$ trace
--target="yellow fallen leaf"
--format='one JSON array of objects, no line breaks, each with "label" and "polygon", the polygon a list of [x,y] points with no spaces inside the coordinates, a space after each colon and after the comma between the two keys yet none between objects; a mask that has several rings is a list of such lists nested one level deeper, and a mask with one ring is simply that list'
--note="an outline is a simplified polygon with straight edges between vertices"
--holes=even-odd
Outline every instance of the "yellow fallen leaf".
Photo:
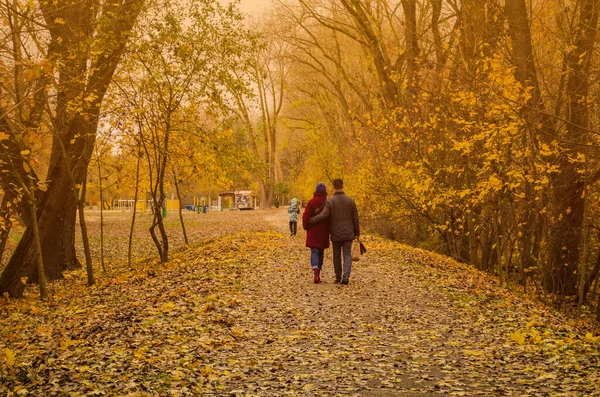
[{"label": "yellow fallen leaf", "polygon": [[15,362],[15,358],[14,354],[9,348],[5,348],[5,352],[6,362],[8,367],[11,368],[13,367]]},{"label": "yellow fallen leaf", "polygon": [[50,337],[52,334],[53,328],[49,326],[45,326],[41,325],[37,327],[37,333],[41,335],[41,336]]},{"label": "yellow fallen leaf", "polygon": [[479,356],[484,355],[485,352],[480,350],[464,350],[464,354],[474,356]]},{"label": "yellow fallen leaf", "polygon": [[537,380],[543,380],[552,379],[556,379],[557,377],[557,375],[553,373],[549,373],[545,372],[547,373],[543,373],[538,376]]},{"label": "yellow fallen leaf", "polygon": [[537,320],[533,320],[527,323],[527,328],[538,327],[543,327],[544,325],[543,323]]},{"label": "yellow fallen leaf", "polygon": [[526,337],[526,333],[524,333],[520,330],[518,330],[511,334],[511,339],[521,345],[525,344]]},{"label": "yellow fallen leaf", "polygon": [[79,342],[75,340],[71,340],[67,338],[60,342],[60,346],[64,349],[66,349],[71,346],[75,345]]}]

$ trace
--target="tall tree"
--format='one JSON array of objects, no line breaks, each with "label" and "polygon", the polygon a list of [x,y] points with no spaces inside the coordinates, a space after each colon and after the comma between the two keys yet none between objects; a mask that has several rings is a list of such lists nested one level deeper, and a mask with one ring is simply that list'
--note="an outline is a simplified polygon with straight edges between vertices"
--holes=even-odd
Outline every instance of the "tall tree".
[{"label": "tall tree", "polygon": [[[38,6],[44,22],[37,23],[46,29],[51,39],[43,54],[52,67],[52,90],[57,96],[48,101],[42,100],[43,108],[47,108],[54,132],[52,150],[47,177],[49,187],[40,197],[37,208],[37,218],[46,274],[50,279],[62,277],[62,272],[67,268],[79,266],[74,247],[75,225],[78,197],[73,191],[72,176],[78,187],[83,182],[93,149],[102,102],[116,68],[126,47],[127,40],[145,0],[120,0],[109,2],[57,0],[53,2],[41,1]],[[0,279],[0,293],[7,292],[10,296],[21,297],[24,287],[20,278],[32,276],[36,265],[35,238],[30,223]],[[14,138],[24,132],[10,128],[7,133]]]},{"label": "tall tree", "polygon": [[[543,100],[535,60],[530,27],[531,23],[528,14],[525,0],[507,0],[505,8],[509,25],[509,33],[511,41],[511,51],[515,77],[528,93],[528,98],[522,111],[523,116],[527,123],[522,138],[525,144],[534,151],[542,144],[551,144],[551,137],[556,135],[553,121]],[[521,266],[525,269],[532,267],[540,252],[542,220],[540,216],[540,211],[547,200],[544,195],[541,201],[534,190],[532,182],[526,181],[525,200],[530,204],[525,210],[521,243]],[[537,175],[533,174],[531,178],[535,179]],[[552,272],[546,271],[547,276]]]},{"label": "tall tree", "polygon": [[[199,117],[198,107],[190,104],[200,104],[208,102],[210,93],[228,84],[237,84],[233,75],[237,60],[247,49],[247,34],[242,24],[239,12],[234,6],[224,7],[214,0],[168,2],[154,12],[142,26],[134,49],[123,72],[130,77],[127,86],[118,84],[124,100],[130,102],[135,118],[140,119],[137,132],[147,162],[152,202],[153,221],[149,230],[162,262],[167,262],[169,257],[169,241],[163,219],[163,209],[166,203],[167,176],[173,173],[174,167],[173,154],[182,154],[173,148],[173,137]],[[192,135],[179,135],[180,139],[195,139]]]},{"label": "tall tree", "polygon": [[577,293],[578,272],[579,262],[581,258],[582,228],[584,220],[584,212],[585,202],[584,191],[586,180],[585,164],[579,159],[574,158],[573,153],[586,153],[581,151],[589,142],[589,90],[590,70],[596,41],[600,4],[599,0],[582,0],[577,3],[577,24],[573,33],[572,49],[566,53],[567,76],[566,93],[566,111],[568,119],[565,135],[559,138],[565,140],[557,158],[558,172],[552,180],[552,195],[553,201],[548,253],[548,260],[551,271],[551,280],[546,281],[546,290],[569,295]]}]

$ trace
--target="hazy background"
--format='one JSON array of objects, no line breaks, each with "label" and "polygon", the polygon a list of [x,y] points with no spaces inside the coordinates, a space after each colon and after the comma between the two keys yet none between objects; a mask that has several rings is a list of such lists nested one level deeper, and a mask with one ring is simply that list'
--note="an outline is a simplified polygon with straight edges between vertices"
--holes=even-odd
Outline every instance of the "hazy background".
[{"label": "hazy background", "polygon": [[[251,16],[256,16],[262,14],[266,10],[271,9],[272,0],[240,0],[240,8],[245,14],[249,14]],[[227,0],[223,0],[224,2],[228,2]]]}]

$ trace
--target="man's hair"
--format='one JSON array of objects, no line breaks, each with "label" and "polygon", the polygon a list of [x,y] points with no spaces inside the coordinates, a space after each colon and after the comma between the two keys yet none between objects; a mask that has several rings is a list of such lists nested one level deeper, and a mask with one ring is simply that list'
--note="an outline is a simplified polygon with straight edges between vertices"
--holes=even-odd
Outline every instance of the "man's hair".
[{"label": "man's hair", "polygon": [[338,178],[333,180],[333,185],[335,189],[340,190],[343,188],[343,180]]}]

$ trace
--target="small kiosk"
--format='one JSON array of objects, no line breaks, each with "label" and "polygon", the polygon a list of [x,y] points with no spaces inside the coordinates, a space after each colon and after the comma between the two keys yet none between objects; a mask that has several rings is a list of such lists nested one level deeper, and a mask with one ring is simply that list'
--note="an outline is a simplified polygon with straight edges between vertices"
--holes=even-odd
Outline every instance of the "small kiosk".
[{"label": "small kiosk", "polygon": [[223,210],[222,201],[223,198],[231,198],[233,205],[230,209],[233,210],[251,210],[256,208],[257,202],[256,196],[252,194],[252,192],[248,190],[242,190],[244,191],[225,192],[219,194],[218,203],[219,210]]}]

